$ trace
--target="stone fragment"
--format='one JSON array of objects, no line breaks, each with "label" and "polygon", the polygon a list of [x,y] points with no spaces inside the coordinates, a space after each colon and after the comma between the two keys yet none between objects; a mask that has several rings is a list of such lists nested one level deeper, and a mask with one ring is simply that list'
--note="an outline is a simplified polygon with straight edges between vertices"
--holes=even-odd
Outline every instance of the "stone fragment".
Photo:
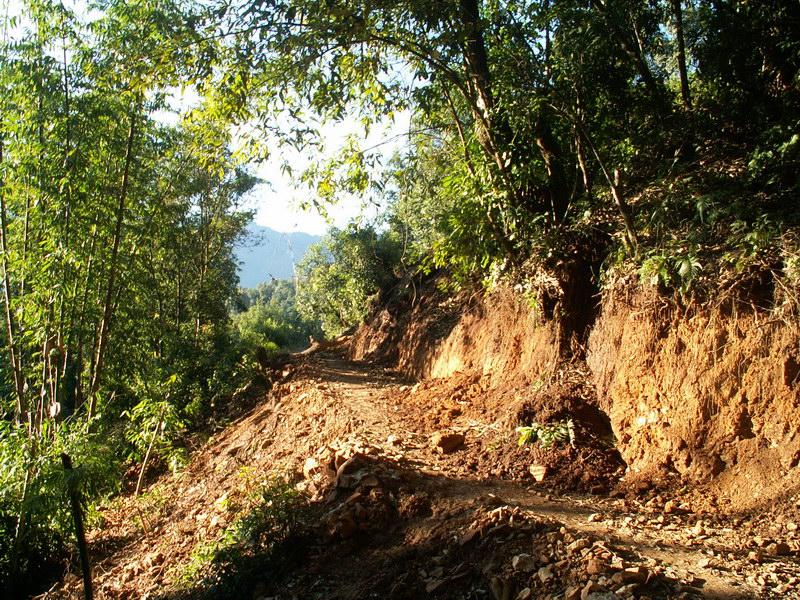
[{"label": "stone fragment", "polygon": [[590,547],[591,544],[589,540],[584,538],[580,538],[571,543],[567,547],[567,551],[569,555],[577,554],[581,550]]},{"label": "stone fragment", "polygon": [[595,582],[590,581],[581,589],[580,596],[580,600],[590,600],[592,596],[604,591],[604,588]]},{"label": "stone fragment", "polygon": [[531,598],[532,593],[530,588],[526,587],[521,590],[517,595],[515,599],[516,600],[527,600]]},{"label": "stone fragment", "polygon": [[622,570],[626,568],[627,564],[625,560],[621,556],[613,555],[611,562],[611,568],[618,570]]},{"label": "stone fragment", "polygon": [[704,569],[710,567],[713,561],[709,558],[704,557],[704,558],[699,559],[697,562],[697,566]]},{"label": "stone fragment", "polygon": [[529,573],[536,569],[536,560],[530,555],[525,553],[514,556],[512,559],[512,566],[514,570]]},{"label": "stone fragment", "polygon": [[598,559],[590,559],[587,563],[586,568],[586,572],[590,575],[598,575],[607,572],[609,568],[607,564],[602,561]]},{"label": "stone fragment", "polygon": [[479,526],[474,523],[461,537],[459,542],[462,547],[467,544],[480,535],[481,530]]},{"label": "stone fragment", "polygon": [[538,570],[537,575],[539,579],[542,583],[546,583],[548,581],[553,578],[553,569],[552,565],[547,565],[549,566],[542,567]]},{"label": "stone fragment", "polygon": [[564,600],[580,600],[581,596],[581,587],[577,586],[567,587],[564,597]]},{"label": "stone fragment", "polygon": [[620,572],[624,583],[645,583],[649,576],[649,571],[645,567],[639,566],[634,567],[629,567]]},{"label": "stone fragment", "polygon": [[315,473],[319,470],[320,466],[319,462],[316,458],[312,457],[308,457],[305,462],[303,468],[303,474],[306,479],[309,479],[313,477]]},{"label": "stone fragment", "polygon": [[430,594],[434,592],[440,588],[445,582],[445,580],[437,579],[433,579],[427,583],[425,589],[426,589],[426,593]]},{"label": "stone fragment", "polygon": [[768,545],[766,548],[767,553],[772,556],[785,556],[791,554],[791,547],[785,542],[775,542]]},{"label": "stone fragment", "polygon": [[633,597],[637,597],[637,593],[639,589],[639,584],[633,583],[623,586],[616,590],[617,595],[624,598]]},{"label": "stone fragment", "polygon": [[529,466],[529,471],[533,477],[537,482],[542,482],[546,477],[548,473],[548,467],[534,463]]},{"label": "stone fragment", "polygon": [[432,438],[432,446],[439,452],[443,454],[449,454],[459,449],[465,443],[465,436],[458,433],[437,432]]}]

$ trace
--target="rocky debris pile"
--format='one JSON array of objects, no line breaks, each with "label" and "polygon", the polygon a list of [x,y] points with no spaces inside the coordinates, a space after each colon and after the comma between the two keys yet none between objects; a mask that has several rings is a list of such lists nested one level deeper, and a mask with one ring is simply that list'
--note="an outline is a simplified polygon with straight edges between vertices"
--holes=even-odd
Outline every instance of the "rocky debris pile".
[{"label": "rocky debris pile", "polygon": [[460,545],[477,544],[477,551],[488,545],[497,543],[497,536],[501,536],[513,547],[525,550],[514,554],[501,568],[483,573],[489,581],[489,589],[495,600],[524,600],[528,598],[563,598],[567,600],[611,600],[629,598],[702,597],[700,580],[680,580],[668,566],[619,547],[607,540],[594,538],[571,530],[554,520],[548,520],[515,507],[500,506],[478,516],[463,532],[460,539]]},{"label": "rocky debris pile", "polygon": [[773,522],[758,523],[758,519],[741,517],[729,518],[717,512],[702,510],[695,512],[689,499],[651,492],[649,496],[610,500],[615,509],[612,513],[591,515],[594,520],[621,535],[636,539],[654,538],[700,552],[700,556],[687,570],[696,581],[701,581],[709,575],[735,577],[755,589],[760,589],[765,597],[781,598],[800,593],[800,534],[797,523],[778,514]]},{"label": "rocky debris pile", "polygon": [[303,479],[295,486],[314,501],[334,505],[321,517],[321,526],[332,539],[348,539],[360,532],[366,532],[383,527],[397,516],[397,498],[396,493],[399,483],[399,475],[376,458],[383,450],[353,437],[342,442],[336,440],[330,445],[322,447],[305,461],[302,469]]}]

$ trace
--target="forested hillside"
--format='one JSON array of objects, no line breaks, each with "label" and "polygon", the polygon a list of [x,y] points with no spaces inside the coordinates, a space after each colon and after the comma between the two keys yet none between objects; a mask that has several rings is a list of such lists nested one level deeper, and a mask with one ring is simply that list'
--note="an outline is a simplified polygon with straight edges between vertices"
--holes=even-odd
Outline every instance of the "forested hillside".
[{"label": "forested hillside", "polygon": [[[696,483],[719,476],[748,457],[787,478],[762,480],[772,493],[796,485],[799,350],[796,346],[800,284],[800,8],[795,1],[694,0],[102,0],[92,4],[21,0],[3,10],[0,49],[0,459],[0,581],[13,597],[44,592],[75,563],[72,523],[60,453],[79,466],[67,479],[82,497],[90,523],[103,528],[95,508],[110,498],[136,498],[156,474],[179,476],[197,448],[290,373],[278,351],[299,349],[308,335],[337,337],[369,316],[374,329],[357,338],[373,356],[413,377],[428,377],[436,365],[451,377],[452,348],[501,338],[453,329],[483,299],[514,290],[513,324],[537,323],[524,330],[499,317],[492,327],[500,331],[550,331],[534,350],[515,337],[515,353],[530,352],[538,383],[517,391],[533,396],[561,382],[550,403],[566,401],[569,380],[591,387],[604,422],[630,469],[658,468]],[[347,197],[386,208],[376,221],[331,230],[298,264],[296,285],[272,283],[242,295],[235,258],[252,216],[242,205],[256,181],[254,166],[287,148],[307,153],[311,166],[282,165],[320,211]],[[413,114],[404,150],[389,158],[351,137],[333,157],[322,153],[322,125],[357,122],[366,133],[403,111]],[[665,406],[693,411],[685,419],[664,425]],[[699,364],[713,379],[691,379]]]}]

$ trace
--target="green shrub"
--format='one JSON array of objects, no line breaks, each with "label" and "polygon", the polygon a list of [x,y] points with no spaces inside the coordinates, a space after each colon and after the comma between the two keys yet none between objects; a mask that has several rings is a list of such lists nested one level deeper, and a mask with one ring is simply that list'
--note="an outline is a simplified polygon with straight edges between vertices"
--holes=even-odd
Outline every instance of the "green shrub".
[{"label": "green shrub", "polygon": [[47,430],[40,439],[30,440],[25,429],[0,420],[0,581],[11,582],[7,592],[11,598],[24,596],[35,592],[51,578],[59,575],[67,549],[74,539],[72,517],[60,455],[66,452],[72,459],[74,481],[87,507],[102,497],[116,490],[120,479],[120,460],[105,436],[83,421],[62,423]]},{"label": "green shrub", "polygon": [[309,507],[305,499],[290,483],[276,478],[258,489],[251,499],[253,505],[214,542],[201,544],[193,551],[191,560],[179,577],[179,585],[183,587],[187,597],[216,599],[239,598],[251,593],[257,582],[267,582],[300,557],[304,547],[299,538],[301,525],[309,520]]},{"label": "green shrub", "polygon": [[574,423],[572,419],[546,424],[540,424],[535,422],[531,425],[518,427],[515,431],[519,434],[518,441],[518,445],[520,446],[537,442],[544,448],[549,448],[560,443],[567,443],[574,446],[575,442],[575,434]]}]

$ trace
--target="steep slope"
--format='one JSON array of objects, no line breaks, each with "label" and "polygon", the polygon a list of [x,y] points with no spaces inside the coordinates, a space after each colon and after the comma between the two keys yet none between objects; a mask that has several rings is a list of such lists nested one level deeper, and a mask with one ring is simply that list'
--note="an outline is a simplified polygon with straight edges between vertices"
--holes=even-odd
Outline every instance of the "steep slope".
[{"label": "steep slope", "polygon": [[[733,309],[717,306],[683,311],[654,294],[649,296],[622,288],[604,293],[600,315],[587,333],[588,348],[580,345],[565,361],[556,320],[548,320],[511,290],[501,288],[486,296],[451,298],[435,293],[423,294],[412,311],[406,312],[401,301],[386,306],[354,337],[353,358],[382,358],[410,375],[421,377],[449,377],[456,373],[488,377],[487,394],[513,388],[517,398],[506,403],[511,419],[547,422],[571,416],[602,437],[612,432],[631,479],[661,480],[667,478],[701,485],[699,495],[714,497],[721,507],[732,511],[756,507],[777,499],[788,500],[800,492],[800,357],[797,344],[800,334],[794,320],[738,303]],[[576,386],[563,385],[563,380],[578,382]]]}]

